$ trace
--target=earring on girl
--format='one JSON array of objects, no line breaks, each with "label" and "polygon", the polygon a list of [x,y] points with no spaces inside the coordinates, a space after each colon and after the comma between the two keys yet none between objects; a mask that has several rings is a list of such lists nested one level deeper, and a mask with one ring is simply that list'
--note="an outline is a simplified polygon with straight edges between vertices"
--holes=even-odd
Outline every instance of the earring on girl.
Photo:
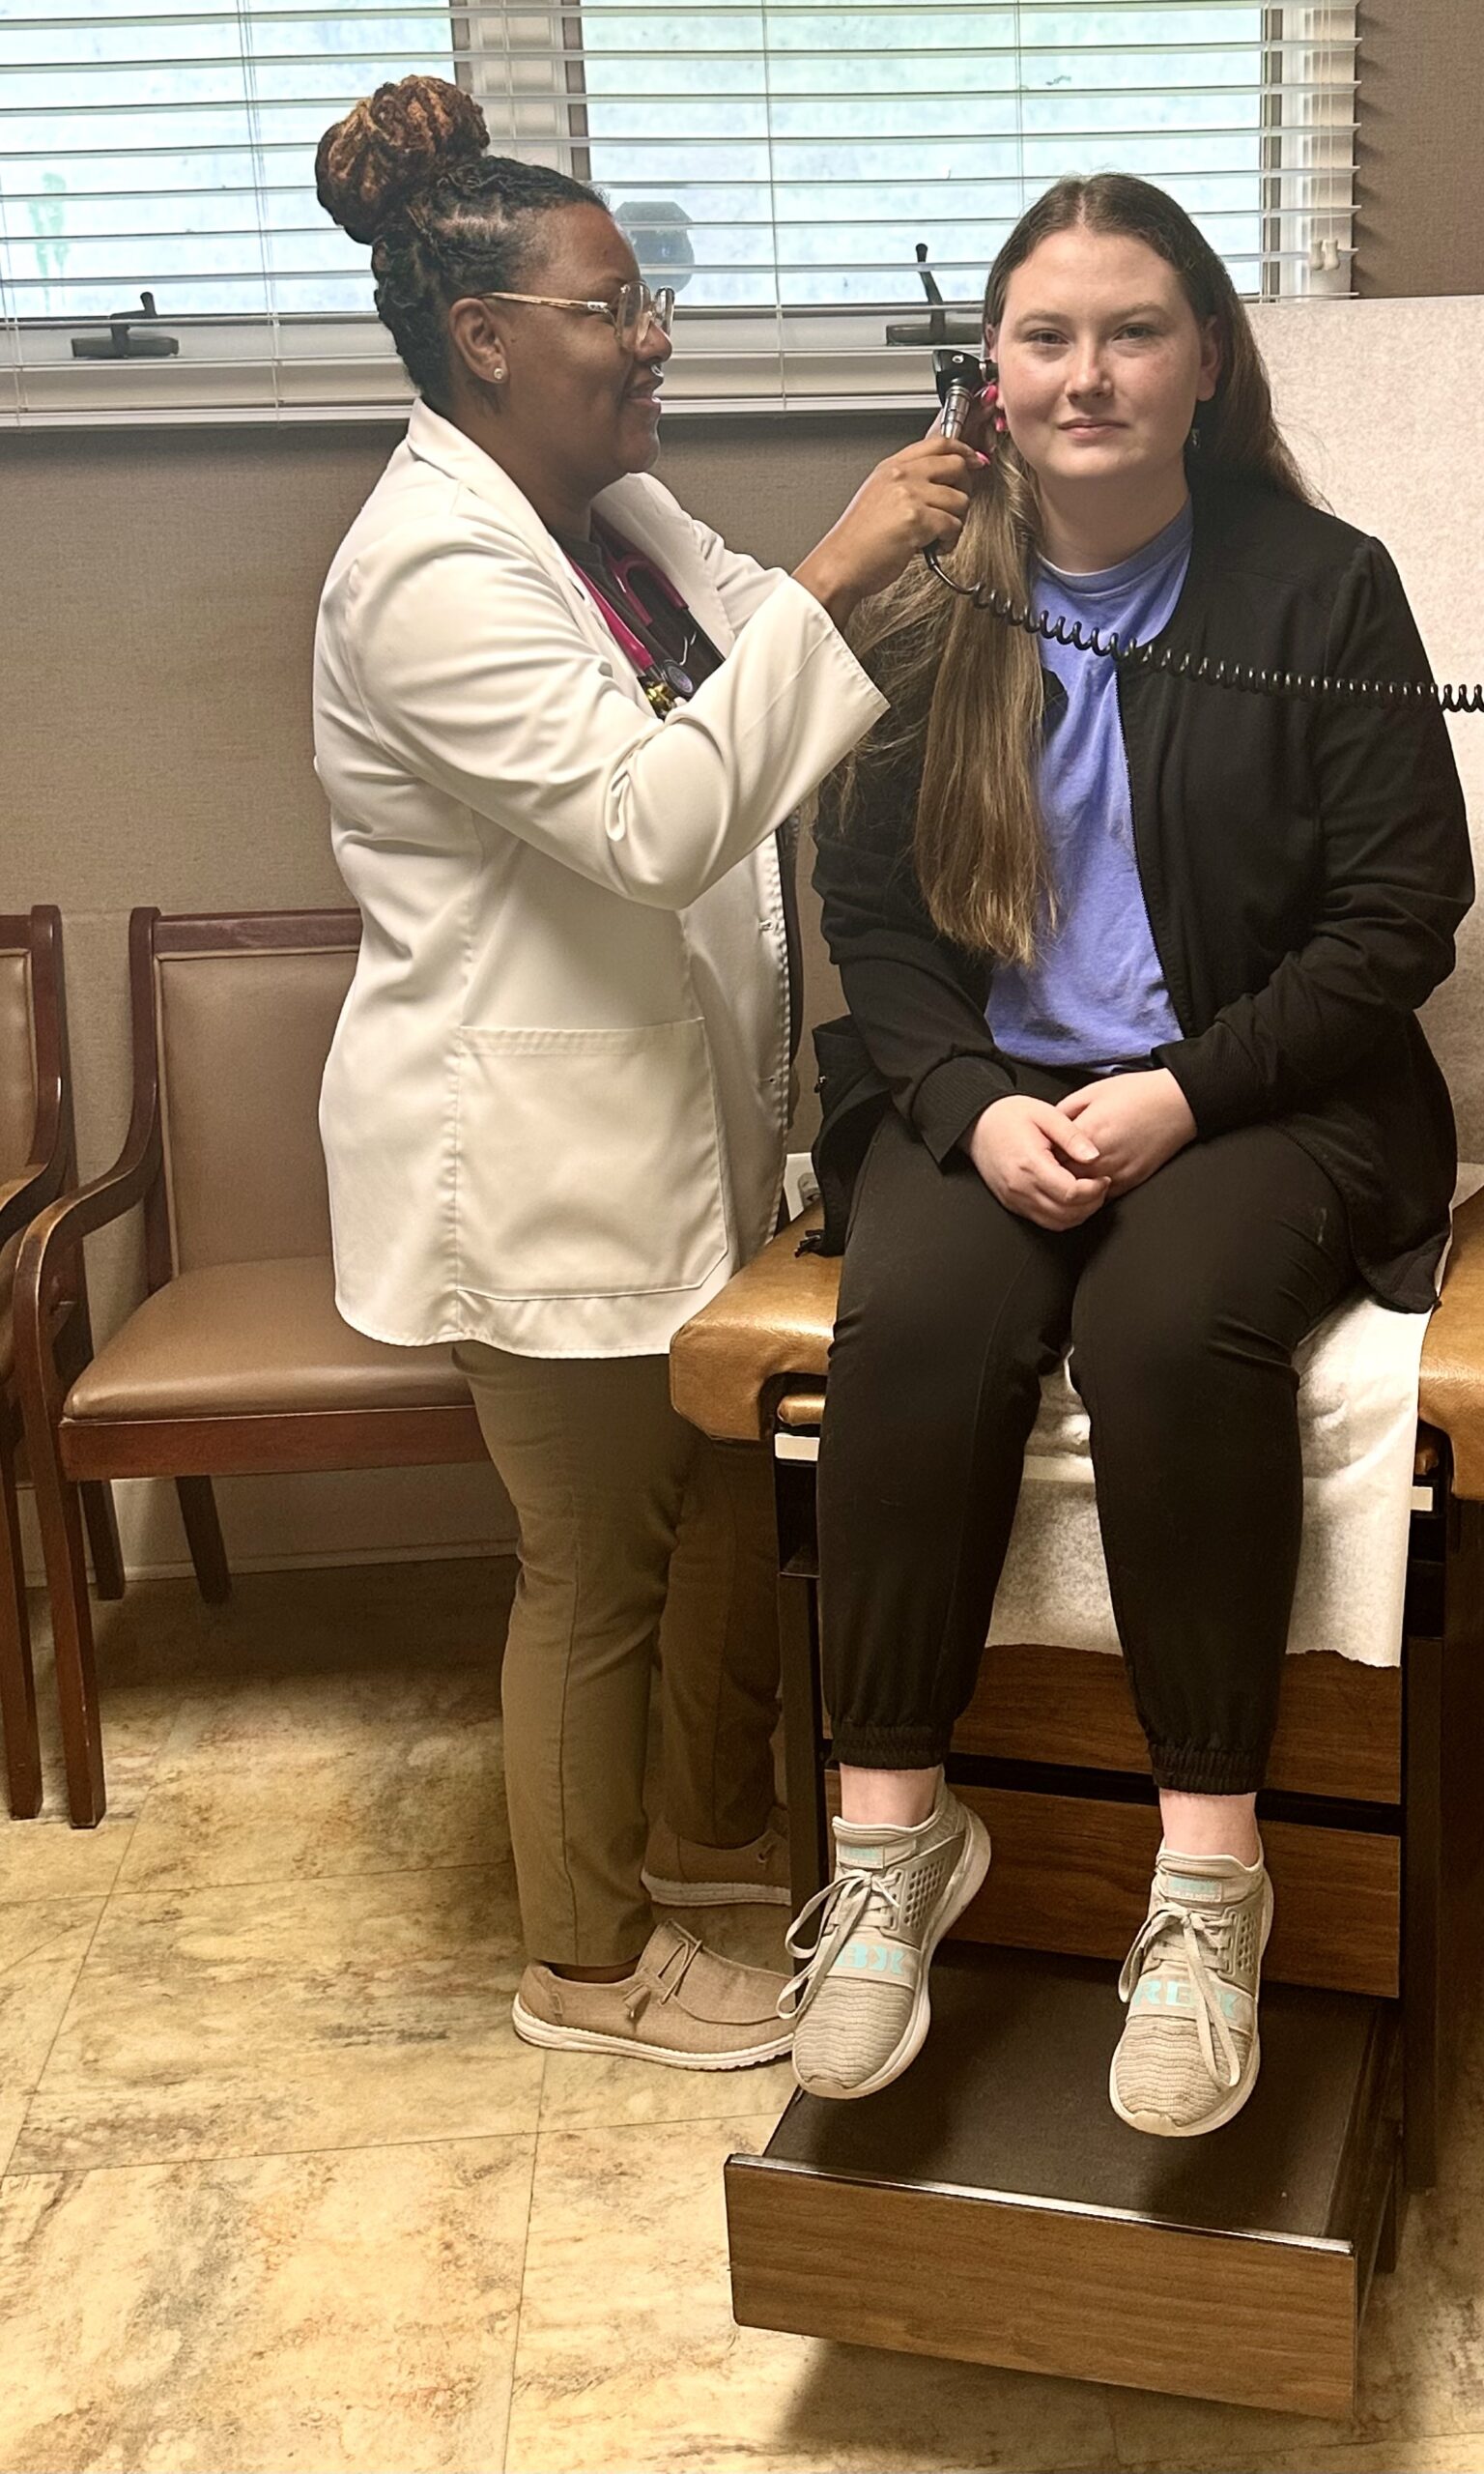
[{"label": "earring on girl", "polygon": [[999,390],[996,383],[992,381],[984,388],[982,399],[987,406],[992,406],[992,428],[997,441],[1008,434],[1008,422],[1002,406],[999,400]]}]

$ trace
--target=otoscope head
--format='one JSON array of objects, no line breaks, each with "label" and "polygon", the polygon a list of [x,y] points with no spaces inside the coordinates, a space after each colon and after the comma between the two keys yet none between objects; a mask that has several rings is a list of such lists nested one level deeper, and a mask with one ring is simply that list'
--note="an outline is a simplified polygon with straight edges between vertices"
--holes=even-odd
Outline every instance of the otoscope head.
[{"label": "otoscope head", "polygon": [[941,426],[943,436],[956,438],[961,435],[973,403],[985,385],[984,368],[978,357],[970,352],[955,349],[941,349],[933,353],[933,375],[943,412]]}]

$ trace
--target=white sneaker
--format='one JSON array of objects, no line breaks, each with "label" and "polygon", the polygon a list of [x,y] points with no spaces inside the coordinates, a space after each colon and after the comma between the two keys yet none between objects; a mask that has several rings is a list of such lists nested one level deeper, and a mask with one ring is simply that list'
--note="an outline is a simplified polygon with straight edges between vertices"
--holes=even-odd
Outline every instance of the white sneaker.
[{"label": "white sneaker", "polygon": [[[922,1826],[893,1827],[835,1821],[836,1878],[802,1910],[787,1937],[788,1950],[805,1962],[780,2000],[781,2015],[794,2019],[793,2064],[800,2086],[817,2096],[842,2100],[870,2095],[901,2075],[920,2051],[929,2025],[928,1969],[939,1941],[979,1891],[988,1868],[991,1848],[985,1825],[941,1783],[933,1812]],[[802,1937],[812,1920],[816,1930],[807,1949]]]},{"label": "white sneaker", "polygon": [[1250,2096],[1260,2066],[1258,2005],[1262,1961],[1274,1913],[1271,1888],[1262,1857],[1250,1867],[1230,1856],[1185,1857],[1161,1845],[1147,1914],[1121,1972],[1119,1990],[1129,2013],[1110,2068],[1109,2092],[1115,2113],[1135,2129],[1169,2139],[1201,2135],[1231,2121]]}]

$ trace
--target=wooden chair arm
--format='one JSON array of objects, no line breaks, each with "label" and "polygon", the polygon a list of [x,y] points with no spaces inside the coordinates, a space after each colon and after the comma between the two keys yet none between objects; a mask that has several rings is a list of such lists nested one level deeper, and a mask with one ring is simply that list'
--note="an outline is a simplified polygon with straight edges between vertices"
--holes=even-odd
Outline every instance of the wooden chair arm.
[{"label": "wooden chair arm", "polygon": [[33,1159],[15,1178],[0,1182],[0,1251],[10,1244],[57,1194],[64,1178],[65,1157],[59,1150],[52,1157],[41,1160]]},{"label": "wooden chair arm", "polygon": [[68,1075],[60,913],[53,906],[38,906],[30,913],[32,1010],[35,1078],[35,1102],[28,1160],[13,1179],[0,1181],[0,1251],[10,1245],[67,1184],[72,1161],[71,1115]]},{"label": "wooden chair arm", "polygon": [[1452,1451],[1452,1493],[1466,1500],[1484,1501],[1484,1194],[1483,1191],[1459,1207],[1454,1218],[1452,1243],[1440,1304],[1429,1324],[1423,1342],[1419,1388],[1419,1412],[1423,1422],[1447,1435]]},{"label": "wooden chair arm", "polygon": [[32,1220],[21,1242],[15,1272],[14,1305],[14,1342],[22,1391],[52,1419],[61,1407],[61,1386],[53,1353],[49,1300],[59,1262],[87,1236],[122,1218],[143,1201],[162,1167],[159,1111],[153,1105],[142,1118],[136,1115],[120,1157],[107,1171],[46,1208]]}]

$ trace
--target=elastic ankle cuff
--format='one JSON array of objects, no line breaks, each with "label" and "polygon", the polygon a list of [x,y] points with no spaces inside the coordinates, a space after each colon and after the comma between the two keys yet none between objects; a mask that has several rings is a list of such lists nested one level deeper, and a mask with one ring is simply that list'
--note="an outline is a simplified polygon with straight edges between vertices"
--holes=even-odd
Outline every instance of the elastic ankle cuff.
[{"label": "elastic ankle cuff", "polygon": [[875,1726],[855,1727],[846,1722],[835,1725],[830,1748],[835,1762],[847,1767],[883,1769],[928,1769],[942,1767],[948,1748],[948,1739],[938,1730],[923,1727],[886,1728]]},{"label": "elastic ankle cuff", "polygon": [[1156,1786],[1170,1792],[1196,1795],[1244,1795],[1258,1792],[1264,1784],[1267,1757],[1267,1748],[1231,1750],[1204,1744],[1151,1743],[1151,1761]]}]

